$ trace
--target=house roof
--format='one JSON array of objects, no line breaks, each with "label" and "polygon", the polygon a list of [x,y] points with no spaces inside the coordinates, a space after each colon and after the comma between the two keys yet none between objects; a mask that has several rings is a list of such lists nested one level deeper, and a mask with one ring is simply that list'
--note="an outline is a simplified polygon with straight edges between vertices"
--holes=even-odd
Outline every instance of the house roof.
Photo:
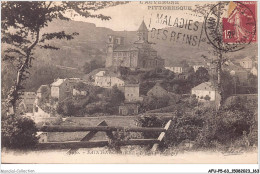
[{"label": "house roof", "polygon": [[106,71],[100,71],[94,75],[98,76],[104,76],[104,75]]},{"label": "house roof", "polygon": [[211,91],[215,90],[214,84],[213,86],[211,82],[205,82],[200,84],[199,85],[194,87],[194,88],[191,89],[194,90],[200,90]]},{"label": "house roof", "polygon": [[50,85],[52,86],[56,86],[56,87],[60,86],[63,82],[65,82],[66,79],[59,79],[57,80]]},{"label": "house roof", "polygon": [[161,85],[158,81],[148,92],[152,90],[156,87],[158,87],[164,91],[167,92],[167,90],[163,87]]},{"label": "house roof", "polygon": [[121,76],[111,71],[106,71],[104,75],[105,76],[117,77]]},{"label": "house roof", "polygon": [[136,108],[137,109],[138,108],[138,104],[134,103],[124,103],[124,104],[119,106],[119,108],[126,108],[131,109]]},{"label": "house roof", "polygon": [[127,84],[129,83],[125,84],[125,87],[139,87],[139,84]]},{"label": "house roof", "polygon": [[246,57],[240,60],[241,61],[252,61],[252,59],[248,57]]}]

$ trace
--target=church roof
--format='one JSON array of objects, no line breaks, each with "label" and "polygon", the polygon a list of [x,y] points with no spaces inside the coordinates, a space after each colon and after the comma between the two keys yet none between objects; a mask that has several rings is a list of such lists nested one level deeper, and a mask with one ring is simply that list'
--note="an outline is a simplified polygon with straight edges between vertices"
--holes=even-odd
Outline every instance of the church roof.
[{"label": "church roof", "polygon": [[114,50],[115,51],[128,51],[132,48],[131,47],[130,45],[121,45],[117,46]]},{"label": "church roof", "polygon": [[138,48],[132,45],[120,45],[113,50],[115,51],[127,51],[136,50],[140,50]]},{"label": "church roof", "polygon": [[144,24],[144,20],[143,20],[138,30],[139,31],[148,31],[148,30],[145,23]]}]

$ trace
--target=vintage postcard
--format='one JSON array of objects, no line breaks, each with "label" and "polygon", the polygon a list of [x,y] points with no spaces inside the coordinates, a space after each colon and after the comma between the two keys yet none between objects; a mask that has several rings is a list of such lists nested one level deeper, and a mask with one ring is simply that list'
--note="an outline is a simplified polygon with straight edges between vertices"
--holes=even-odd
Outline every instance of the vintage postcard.
[{"label": "vintage postcard", "polygon": [[258,164],[258,34],[257,1],[190,1],[38,1],[1,1],[1,94],[2,98],[1,137],[2,154],[1,162],[7,164],[67,164],[71,163],[82,164],[146,163],[175,164]]}]

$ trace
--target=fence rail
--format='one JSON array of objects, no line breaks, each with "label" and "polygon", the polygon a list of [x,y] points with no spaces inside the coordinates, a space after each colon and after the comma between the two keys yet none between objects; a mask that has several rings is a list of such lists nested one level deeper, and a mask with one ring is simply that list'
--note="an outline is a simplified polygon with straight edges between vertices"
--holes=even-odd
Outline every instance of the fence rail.
[{"label": "fence rail", "polygon": [[128,132],[163,132],[167,131],[163,128],[137,128],[128,128],[122,127],[108,126],[92,127],[74,126],[44,126],[41,128],[39,128],[39,131],[46,132],[76,132],[93,131],[105,132],[110,131],[116,131],[118,130]]},{"label": "fence rail", "polygon": [[[79,141],[56,142],[46,142],[37,144],[37,149],[71,149],[67,152],[70,154],[76,153],[79,148],[88,148],[101,147],[108,146],[111,141],[115,141],[118,146],[135,145],[153,145],[152,148],[153,151],[156,151],[162,142],[165,137],[166,133],[170,126],[172,121],[170,119],[164,128],[129,128],[112,126],[108,126],[105,121],[100,122],[96,127],[71,126],[45,126],[38,128],[38,131],[45,132],[87,132],[87,134]],[[137,139],[121,140],[117,140],[115,136],[114,138],[113,131],[138,132],[161,132],[157,139]],[[99,132],[105,132],[109,140],[89,141]]]}]

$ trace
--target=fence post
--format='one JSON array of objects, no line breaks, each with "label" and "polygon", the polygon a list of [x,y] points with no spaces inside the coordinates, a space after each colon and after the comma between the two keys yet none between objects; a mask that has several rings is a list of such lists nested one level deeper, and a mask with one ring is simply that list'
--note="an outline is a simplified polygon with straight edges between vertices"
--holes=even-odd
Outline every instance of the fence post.
[{"label": "fence post", "polygon": [[[87,135],[80,140],[81,141],[88,141],[93,138],[98,131],[90,131],[90,132],[86,134]],[[73,154],[77,153],[78,148],[72,148],[66,153],[69,154]],[[105,121],[104,119],[103,121],[98,124],[97,126],[108,126],[106,122]]]},{"label": "fence post", "polygon": [[157,151],[157,150],[159,146],[159,145],[162,141],[165,136],[167,131],[169,128],[171,124],[172,120],[169,120],[165,126],[165,128],[164,126],[165,132],[161,132],[161,133],[158,138],[159,142],[159,143],[155,143],[152,148],[151,150],[152,152]]}]

